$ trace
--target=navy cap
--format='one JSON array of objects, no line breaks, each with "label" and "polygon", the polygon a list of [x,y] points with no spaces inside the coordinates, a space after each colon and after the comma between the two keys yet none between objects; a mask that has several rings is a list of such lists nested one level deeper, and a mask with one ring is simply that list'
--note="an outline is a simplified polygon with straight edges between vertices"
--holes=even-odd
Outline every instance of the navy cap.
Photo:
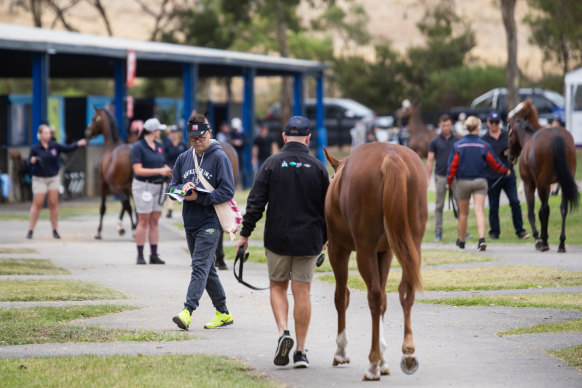
[{"label": "navy cap", "polygon": [[308,119],[302,116],[292,116],[288,121],[286,125],[285,132],[286,136],[306,136],[310,134],[310,123]]},{"label": "navy cap", "polygon": [[487,120],[490,121],[500,121],[501,119],[500,114],[496,111],[494,110],[488,113]]},{"label": "navy cap", "polygon": [[201,136],[205,134],[207,131],[211,130],[211,127],[206,123],[188,123],[187,128],[187,137],[197,136]]}]

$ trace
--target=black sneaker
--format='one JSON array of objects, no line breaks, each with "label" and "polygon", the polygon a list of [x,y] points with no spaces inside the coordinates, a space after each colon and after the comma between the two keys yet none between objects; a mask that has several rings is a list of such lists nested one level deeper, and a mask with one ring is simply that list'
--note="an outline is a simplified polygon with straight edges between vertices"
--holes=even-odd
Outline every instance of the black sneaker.
[{"label": "black sneaker", "polygon": [[493,233],[489,233],[489,238],[493,240],[498,239],[499,239],[499,236],[497,234]]},{"label": "black sneaker", "polygon": [[308,368],[309,366],[309,362],[306,356],[306,355],[299,351],[296,351],[293,356],[294,364],[293,363],[294,368]]},{"label": "black sneaker", "polygon": [[457,239],[456,243],[456,247],[457,246],[461,249],[465,249],[465,243],[464,241],[460,241],[460,239]]},{"label": "black sneaker", "polygon": [[168,210],[166,216],[166,218],[172,218],[172,210]]},{"label": "black sneaker", "polygon": [[58,230],[53,230],[53,236],[55,239],[59,239],[61,238],[58,232],[56,231]]},{"label": "black sneaker", "polygon": [[289,355],[292,348],[294,344],[294,340],[291,337],[288,330],[285,330],[283,334],[279,339],[277,348],[274,360],[274,364],[278,366],[286,366],[289,362]]},{"label": "black sneaker", "polygon": [[32,239],[33,237],[33,231],[31,230],[29,230],[26,236],[27,239]]},{"label": "black sneaker", "polygon": [[[151,254],[149,258],[149,263],[152,264],[165,264],[165,261],[161,260],[158,254]],[[145,265],[145,262],[144,263]]]},{"label": "black sneaker", "polygon": [[530,237],[530,234],[524,230],[524,231],[521,232],[517,234],[518,238],[522,239],[526,239]]},{"label": "black sneaker", "polygon": [[138,255],[137,258],[137,263],[135,264],[141,265],[145,265],[146,263],[145,259],[144,259],[143,255]]},{"label": "black sneaker", "polygon": [[485,251],[486,249],[487,243],[486,245],[485,240],[484,238],[480,238],[478,242],[478,250],[481,251]]}]

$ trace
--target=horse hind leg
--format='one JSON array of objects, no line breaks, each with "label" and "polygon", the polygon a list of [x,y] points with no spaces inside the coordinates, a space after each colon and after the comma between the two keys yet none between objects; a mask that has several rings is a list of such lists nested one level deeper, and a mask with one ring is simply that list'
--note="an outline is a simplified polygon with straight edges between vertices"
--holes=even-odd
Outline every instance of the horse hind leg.
[{"label": "horse hind leg", "polygon": [[399,291],[400,301],[404,315],[404,338],[402,348],[403,357],[401,361],[401,368],[404,373],[409,374],[415,373],[418,368],[419,364],[414,354],[415,350],[411,326],[411,309],[414,303],[415,295],[409,282],[404,273],[403,273],[401,282],[399,286]]},{"label": "horse hind leg", "polygon": [[565,244],[566,237],[565,232],[565,224],[568,211],[568,205],[567,200],[563,194],[561,202],[560,209],[562,220],[561,227],[560,242],[558,250],[559,253],[566,253]]},{"label": "horse hind leg", "polygon": [[94,237],[96,239],[102,239],[102,234],[101,236],[103,218],[106,211],[106,195],[103,195],[101,200],[100,211],[100,218],[97,233]]},{"label": "horse hind leg", "polygon": [[120,212],[118,221],[117,225],[118,233],[121,237],[122,236],[125,234],[125,230],[122,222],[123,216],[126,211],[124,203],[122,203],[121,211]]},{"label": "horse hind leg", "polygon": [[332,365],[334,366],[351,363],[346,353],[347,341],[345,314],[349,304],[349,290],[347,287],[349,260],[350,251],[337,248],[335,243],[330,242],[328,249],[328,253],[336,281],[336,286],[334,300],[338,316],[338,328],[336,342],[337,346]]},{"label": "horse hind leg", "polygon": [[536,248],[542,252],[549,250],[548,239],[548,224],[550,212],[550,209],[548,201],[548,193],[549,189],[538,189],[538,194],[540,198],[541,204],[539,212],[539,215],[541,226],[540,242],[536,241]]},{"label": "horse hind leg", "polygon": [[[385,292],[383,296],[381,311],[380,334],[380,347],[382,355],[382,359],[380,365],[381,375],[389,375],[390,371],[388,363],[385,358],[385,353],[387,349],[387,344],[384,335],[384,318],[387,306],[387,300]],[[382,289],[386,290],[386,283],[388,276],[392,259],[392,254],[390,250],[386,252],[378,252],[378,260],[380,272],[381,285]]]}]

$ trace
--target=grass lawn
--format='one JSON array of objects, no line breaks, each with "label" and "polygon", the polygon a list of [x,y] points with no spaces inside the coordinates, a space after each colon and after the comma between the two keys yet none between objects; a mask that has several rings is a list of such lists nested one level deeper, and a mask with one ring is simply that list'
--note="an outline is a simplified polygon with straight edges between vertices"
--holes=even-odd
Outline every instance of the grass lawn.
[{"label": "grass lawn", "polygon": [[59,357],[16,359],[0,359],[0,380],[4,382],[2,385],[13,387],[43,387],[47,386],[58,387],[147,387],[187,387],[191,386],[216,388],[225,387],[241,388],[252,387],[283,387],[266,376],[255,371],[242,361],[213,356],[197,355],[134,356],[122,355],[101,357],[97,356]]},{"label": "grass lawn", "polygon": [[84,325],[71,325],[67,323],[94,317],[117,313],[122,311],[136,309],[136,307],[111,305],[94,305],[88,306],[46,307],[0,309],[0,321],[4,323],[0,327],[0,346],[46,343],[97,342],[130,341],[149,341],[186,340],[193,339],[183,332],[159,332],[140,330],[124,330],[108,329]]},{"label": "grass lawn", "polygon": [[562,360],[568,364],[577,368],[582,372],[582,345],[578,345],[580,346],[575,346],[559,350],[547,351],[550,355]]},{"label": "grass lawn", "polygon": [[556,332],[582,332],[582,319],[578,319],[574,320],[570,320],[559,322],[539,324],[528,328],[518,328],[506,330],[498,333],[498,335],[509,335],[530,334]]},{"label": "grass lawn", "polygon": [[[98,218],[100,202],[94,202],[90,203],[84,202],[61,202],[59,204],[59,220],[65,220],[79,216],[95,215]],[[23,210],[21,211],[13,211],[0,213],[0,220],[29,220],[29,210]],[[121,207],[121,203],[111,197],[108,200],[106,204],[107,210],[106,214],[119,214]],[[49,214],[48,208],[41,209],[39,220],[49,220]]]},{"label": "grass lawn", "polygon": [[0,248],[0,254],[21,254],[36,253],[38,252],[34,249],[28,248]]},{"label": "grass lawn", "polygon": [[[485,262],[497,260],[498,259],[474,253],[455,250],[435,249],[424,249],[422,252],[422,263],[423,267],[451,264],[458,264],[478,262]],[[316,267],[315,272],[332,272],[332,267],[327,256],[321,267]],[[356,253],[352,251],[349,264],[349,270],[357,270]],[[400,264],[394,256],[392,263],[391,268],[400,268]]]},{"label": "grass lawn", "polygon": [[519,307],[551,308],[555,309],[582,310],[582,294],[578,293],[554,293],[550,294],[520,295],[492,296],[478,296],[462,298],[421,299],[417,299],[417,302],[423,303],[449,305],[456,306],[496,306]]},{"label": "grass lawn", "polygon": [[5,259],[0,259],[0,275],[67,275],[71,273],[64,269],[54,266],[50,260],[42,259],[20,259],[9,258]]},{"label": "grass lawn", "polygon": [[66,300],[70,301],[79,300],[92,300],[123,299],[127,297],[124,294],[116,290],[97,284],[73,280],[2,280],[0,283],[0,301],[58,301]]},{"label": "grass lawn", "polygon": [[[558,287],[578,285],[582,285],[582,273],[558,270],[532,266],[498,266],[452,270],[422,270],[423,283],[425,291],[487,290],[506,289],[521,289],[543,287]],[[366,292],[366,285],[359,274],[349,274],[348,287]],[[401,273],[392,273],[388,279],[385,292],[396,292],[401,278]],[[331,283],[335,283],[334,275],[324,275],[316,279]]]},{"label": "grass lawn", "polygon": [[[517,238],[513,226],[511,212],[509,205],[505,205],[499,207],[499,215],[501,234],[499,240],[489,240],[487,232],[485,237],[488,243],[511,243],[530,244],[533,252],[534,241],[533,236],[524,240]],[[560,202],[562,197],[556,196],[550,197],[550,215],[548,227],[549,240],[549,244],[555,246],[550,249],[557,249],[561,227]],[[566,219],[566,245],[582,245],[582,214],[580,208],[576,212],[570,213]],[[452,211],[445,211],[443,215],[443,243],[454,243],[457,238],[457,219],[455,219]],[[473,209],[471,208],[468,221],[468,232],[472,234],[473,238],[466,241],[470,244],[477,244],[477,237],[478,237],[476,220]],[[431,211],[428,218],[423,242],[433,242],[434,236],[434,212]],[[524,229],[531,233],[531,229],[527,217],[527,205],[522,201],[521,205],[524,224]],[[536,200],[536,226],[539,230],[541,226],[537,215],[539,210],[540,202]],[[488,218],[488,210],[486,207],[485,214],[487,221],[487,228],[489,227]],[[449,209],[446,205],[445,209]]]},{"label": "grass lawn", "polygon": [[[248,262],[261,263],[266,263],[265,249],[261,246],[248,246],[247,252],[249,253]],[[234,260],[236,256],[235,246],[224,246],[225,258]]]}]

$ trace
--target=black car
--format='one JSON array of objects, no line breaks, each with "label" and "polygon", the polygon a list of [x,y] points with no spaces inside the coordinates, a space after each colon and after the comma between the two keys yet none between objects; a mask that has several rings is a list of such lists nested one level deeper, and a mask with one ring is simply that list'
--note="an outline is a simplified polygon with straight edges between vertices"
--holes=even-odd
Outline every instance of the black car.
[{"label": "black car", "polygon": [[[352,142],[350,131],[358,121],[365,117],[369,117],[373,116],[374,112],[365,106],[351,99],[339,98],[324,98],[324,125],[327,131],[327,145],[350,145]],[[280,117],[280,103],[277,102],[270,107],[264,122],[268,127],[271,135],[275,138],[281,138],[282,131]],[[312,130],[315,138],[316,126],[316,99],[308,99],[304,101],[305,115],[310,121]]]}]

